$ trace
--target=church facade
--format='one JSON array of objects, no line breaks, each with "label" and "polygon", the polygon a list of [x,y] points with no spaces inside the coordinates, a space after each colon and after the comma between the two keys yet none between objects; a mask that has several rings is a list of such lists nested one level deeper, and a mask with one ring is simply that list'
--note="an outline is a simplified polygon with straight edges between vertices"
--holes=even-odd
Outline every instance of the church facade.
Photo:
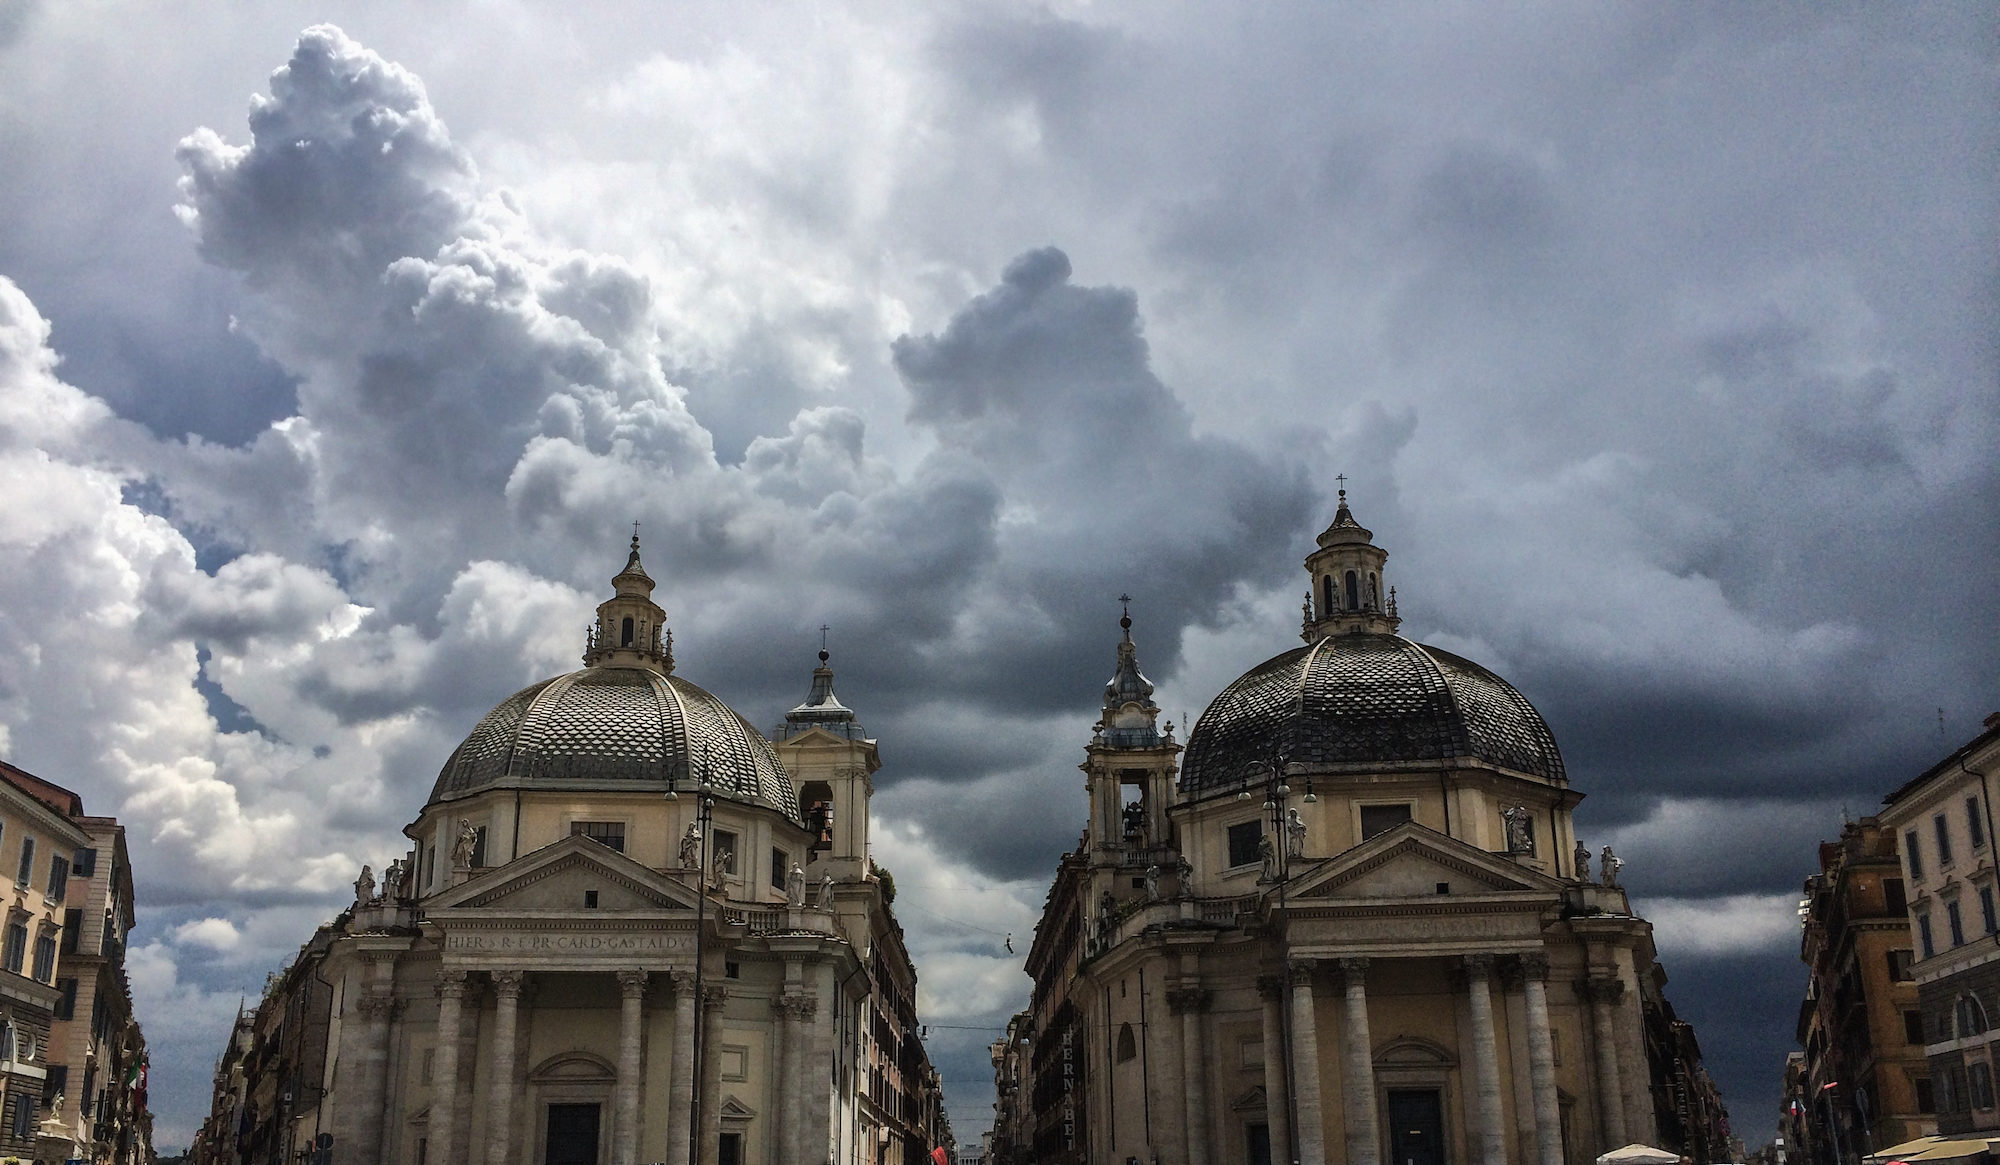
[{"label": "church facade", "polygon": [[807,697],[770,741],[718,699],[675,673],[671,641],[636,539],[588,638],[583,669],[530,686],[495,707],[452,754],[407,834],[412,847],[378,879],[364,868],[352,907],[312,939],[243,1022],[218,1074],[215,1108],[196,1145],[197,1161],[321,1160],[337,1165],[558,1165],[874,1163],[921,1161],[950,1142],[936,1075],[917,1036],[916,977],[890,906],[893,891],[868,860],[869,803],[878,747],[835,694],[825,651]]},{"label": "church facade", "polygon": [[1636,1141],[1666,1146],[1704,1162],[1727,1159],[1727,1130],[1689,1029],[1667,1005],[1648,923],[1633,913],[1608,846],[1595,873],[1570,821],[1577,802],[1552,733],[1526,697],[1479,664],[1402,638],[1384,551],[1352,516],[1343,489],[1337,515],[1304,562],[1312,585],[1302,612],[1303,644],[1254,667],[1212,700],[1183,745],[1161,718],[1138,662],[1129,616],[1084,765],[1089,817],[1079,847],[1061,860],[1027,963],[1032,1001],[993,1050],[999,1092],[993,1161],[1399,1165],[1588,1165],[1598,1154]]}]

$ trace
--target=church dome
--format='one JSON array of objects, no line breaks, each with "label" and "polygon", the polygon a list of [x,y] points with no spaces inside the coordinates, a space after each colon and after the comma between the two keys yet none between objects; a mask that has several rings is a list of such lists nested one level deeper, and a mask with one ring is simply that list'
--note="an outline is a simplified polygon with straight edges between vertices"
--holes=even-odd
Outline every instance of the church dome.
[{"label": "church dome", "polygon": [[646,668],[597,665],[537,683],[505,699],[479,722],[442,768],[430,798],[435,804],[493,787],[559,788],[594,791],[664,790],[669,778],[706,783],[722,798],[767,806],[802,824],[795,789],[766,738],[713,694],[677,676]]},{"label": "church dome", "polygon": [[1359,631],[1325,637],[1261,663],[1225,688],[1204,711],[1187,742],[1180,781],[1182,792],[1197,796],[1236,790],[1247,781],[1262,781],[1274,756],[1316,772],[1335,773],[1409,762],[1473,760],[1556,782],[1566,779],[1562,759],[1545,721],[1526,698],[1499,676],[1461,657],[1390,634]]}]

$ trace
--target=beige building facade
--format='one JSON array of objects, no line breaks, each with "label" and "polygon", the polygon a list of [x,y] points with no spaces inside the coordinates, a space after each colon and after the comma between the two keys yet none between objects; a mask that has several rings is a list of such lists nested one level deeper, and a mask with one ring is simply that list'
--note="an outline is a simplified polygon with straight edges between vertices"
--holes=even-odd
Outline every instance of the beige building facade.
[{"label": "beige building facade", "polygon": [[1683,1077],[1647,1049],[1646,1024],[1662,981],[1648,924],[1634,914],[1607,847],[1595,877],[1570,823],[1577,801],[1549,728],[1523,696],[1477,663],[1404,639],[1383,551],[1353,518],[1343,493],[1336,518],[1308,557],[1303,646],[1259,664],[1213,699],[1183,746],[1162,718],[1138,664],[1130,617],[1083,766],[1090,815],[1080,847],[1062,861],[1027,964],[1035,990],[1015,1048],[995,1051],[1020,1077],[1011,1125],[994,1136],[1012,1160],[1357,1165],[1585,1165],[1610,1147],[1667,1141],[1699,1161],[1726,1159],[1719,1129],[1685,1129],[1661,1117],[1668,1082]]},{"label": "beige building facade", "polygon": [[1898,836],[1907,893],[1912,964],[1928,1075],[1940,1134],[2000,1132],[2000,1098],[1994,1077],[2000,1072],[2000,882],[1996,882],[1993,788],[2000,763],[2000,713],[1987,717],[1981,733],[1887,797],[1878,819]]},{"label": "beige building facade", "polygon": [[[714,696],[674,673],[673,645],[635,540],[587,641],[584,668],[517,692],[481,721],[449,759],[407,835],[413,848],[377,881],[364,869],[353,907],[310,947],[311,974],[287,975],[263,1007],[295,1010],[324,1031],[287,1064],[282,1038],[243,1050],[242,1063],[297,1085],[267,1090],[249,1078],[233,1091],[250,1110],[216,1122],[206,1160],[252,1160],[252,1146],[223,1143],[240,1130],[270,1128],[260,1145],[286,1156],[319,1144],[335,1163],[362,1165],[559,1165],[871,1163],[917,1159],[946,1141],[935,1076],[915,1035],[915,977],[869,851],[869,803],[878,747],[835,696],[824,651],[809,694],[771,742]],[[283,1096],[283,1114],[255,1111],[264,1091]]]}]

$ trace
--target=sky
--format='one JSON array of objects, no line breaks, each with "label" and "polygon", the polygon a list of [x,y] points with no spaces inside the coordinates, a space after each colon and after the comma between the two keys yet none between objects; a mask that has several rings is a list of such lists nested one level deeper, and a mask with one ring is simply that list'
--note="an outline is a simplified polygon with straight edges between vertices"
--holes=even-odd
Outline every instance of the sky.
[{"label": "sky", "polygon": [[392,859],[451,747],[509,691],[571,668],[637,519],[684,674],[766,726],[804,697],[826,623],[841,695],[882,743],[875,840],[923,979],[922,1012],[961,1136],[991,1119],[986,1046],[1028,990],[1020,966],[1055,862],[1084,826],[1080,763],[1130,592],[1141,663],[1181,724],[1236,675],[1295,644],[1303,559],[1345,479],[1357,516],[1388,550],[1406,633],[1505,675],[1545,713],[1565,753],[1584,841],[1612,845],[1743,1136],[1767,1141],[1803,978],[1793,909],[1819,841],[1973,734],[2000,705],[2000,471],[2000,34],[1991,5],[1512,5],[284,3],[221,6],[0,0],[0,754],[127,823],[141,905],[129,965],[152,1056],[159,1144],[186,1144],[235,1011],[345,899],[359,865]]}]

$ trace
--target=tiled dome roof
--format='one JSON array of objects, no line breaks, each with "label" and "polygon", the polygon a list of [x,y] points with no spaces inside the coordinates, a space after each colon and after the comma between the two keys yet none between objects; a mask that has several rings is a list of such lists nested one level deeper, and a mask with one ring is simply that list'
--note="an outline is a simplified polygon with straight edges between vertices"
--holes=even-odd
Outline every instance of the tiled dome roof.
[{"label": "tiled dome roof", "polygon": [[482,719],[445,764],[430,797],[433,803],[494,786],[559,787],[600,790],[666,789],[668,777],[707,782],[721,798],[770,806],[801,823],[795,789],[765,737],[715,696],[680,677],[637,667],[595,666],[538,683],[508,697]]},{"label": "tiled dome roof", "polygon": [[1246,781],[1261,781],[1274,754],[1316,772],[1337,772],[1374,764],[1468,758],[1551,780],[1565,780],[1562,758],[1547,725],[1529,701],[1503,679],[1464,658],[1389,634],[1358,633],[1329,636],[1261,663],[1223,690],[1204,711],[1188,741],[1180,781],[1182,791],[1198,795],[1237,789]]}]

